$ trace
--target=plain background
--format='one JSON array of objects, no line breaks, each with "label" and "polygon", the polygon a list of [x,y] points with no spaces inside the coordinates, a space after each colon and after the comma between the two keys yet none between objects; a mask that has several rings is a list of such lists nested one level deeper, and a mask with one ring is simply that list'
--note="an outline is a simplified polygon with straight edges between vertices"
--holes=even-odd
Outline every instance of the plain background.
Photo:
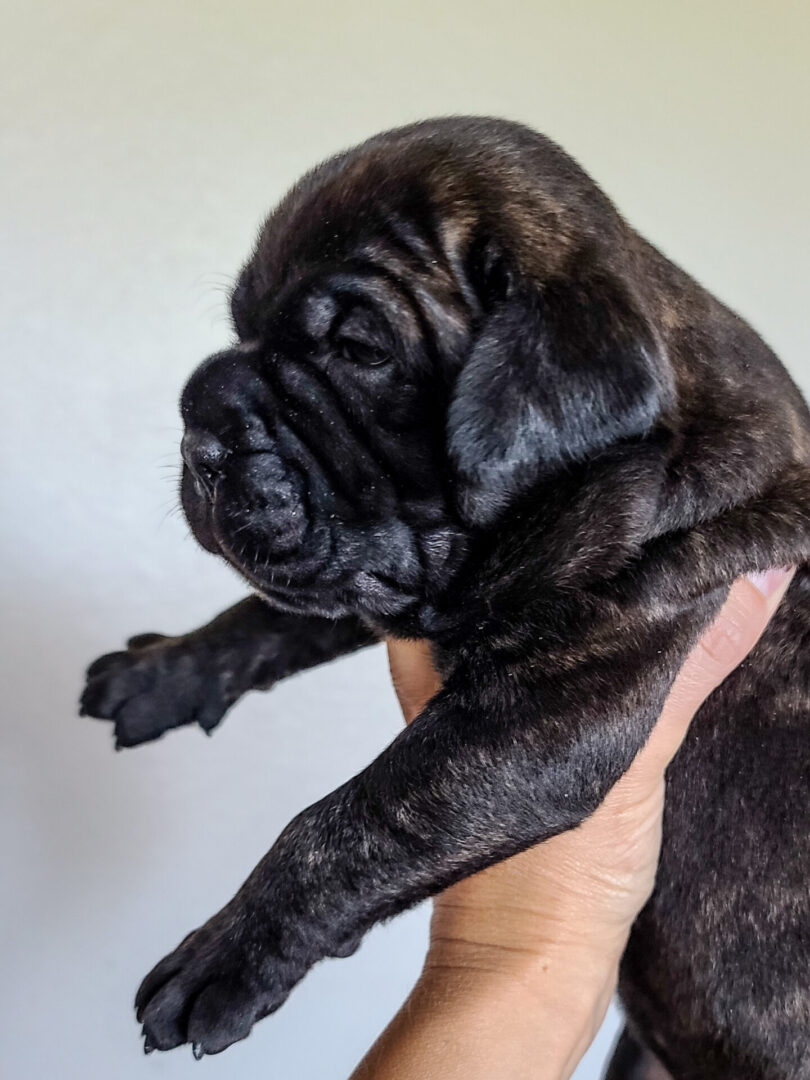
[{"label": "plain background", "polygon": [[[805,0],[655,3],[648,0],[536,3],[271,3],[248,0],[33,0],[6,4],[0,53],[2,160],[0,164],[3,496],[2,517],[2,921],[1,1075],[11,1078],[345,1078],[406,993],[419,968],[428,914],[423,908],[372,934],[356,958],[322,965],[248,1041],[198,1065],[186,1050],[143,1059],[130,1005],[135,986],[153,962],[224,902],[291,815],[358,769],[395,734],[399,721],[379,649],[246,700],[209,742],[197,729],[174,733],[156,745],[114,755],[107,725],[74,715],[84,665],[137,630],[188,630],[243,593],[236,578],[193,544],[174,508],[179,388],[197,361],[229,341],[224,291],[248,251],[260,219],[293,179],[324,156],[385,127],[438,113],[491,113],[526,121],[558,140],[587,167],[640,230],[753,322],[810,390],[808,319],[810,10]],[[613,1034],[614,1016],[577,1077],[595,1077]]]}]

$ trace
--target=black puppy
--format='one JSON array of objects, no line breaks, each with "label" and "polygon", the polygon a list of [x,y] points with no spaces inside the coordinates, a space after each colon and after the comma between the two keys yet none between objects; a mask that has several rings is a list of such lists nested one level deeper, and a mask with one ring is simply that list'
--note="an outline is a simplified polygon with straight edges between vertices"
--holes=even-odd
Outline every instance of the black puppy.
[{"label": "black puppy", "polygon": [[183,506],[197,539],[239,569],[258,593],[194,633],[176,639],[147,634],[91,666],[83,710],[114,721],[118,746],[133,745],[195,720],[209,731],[241,694],[390,635],[430,639],[445,687],[375,762],[292,821],[232,900],[148,974],[136,998],[148,1050],[192,1042],[197,1056],[221,1051],[279,1005],[318,959],[351,954],[369,927],[482,868],[577,825],[596,808],[642,747],[681,663],[741,573],[788,563],[800,567],[783,606],[754,653],[707,703],[670,773],[664,851],[655,894],[637,923],[623,963],[621,989],[629,1024],[610,1075],[637,1078],[664,1067],[676,1078],[810,1078],[810,569],[810,414],[778,360],[749,327],[636,234],[586,174],[554,144],[525,128],[501,121],[457,118],[427,122],[380,135],[308,173],[269,218],[232,297],[238,343],[202,364],[183,391]]}]

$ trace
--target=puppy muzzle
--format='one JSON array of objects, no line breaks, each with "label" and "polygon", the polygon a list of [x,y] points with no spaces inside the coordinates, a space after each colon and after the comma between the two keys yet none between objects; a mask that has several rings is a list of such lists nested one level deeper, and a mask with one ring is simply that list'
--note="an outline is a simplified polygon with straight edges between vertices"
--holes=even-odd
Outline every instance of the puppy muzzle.
[{"label": "puppy muzzle", "polygon": [[267,387],[253,365],[254,358],[241,350],[219,354],[206,360],[191,377],[181,398],[181,412],[186,426],[180,449],[187,472],[182,487],[182,505],[195,535],[206,548],[216,550],[237,562],[260,555],[263,561],[290,560],[305,541],[307,523],[301,477],[283,461],[272,432],[275,409]]}]

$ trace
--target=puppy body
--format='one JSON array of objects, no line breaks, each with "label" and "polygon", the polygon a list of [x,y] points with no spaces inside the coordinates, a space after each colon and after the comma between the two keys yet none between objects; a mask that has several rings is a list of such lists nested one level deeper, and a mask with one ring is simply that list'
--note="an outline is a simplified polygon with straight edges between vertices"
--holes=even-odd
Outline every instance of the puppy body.
[{"label": "puppy body", "polygon": [[368,927],[481,868],[577,824],[593,811],[642,746],[684,658],[740,573],[790,563],[800,567],[783,607],[753,655],[705,705],[670,773],[662,862],[655,894],[636,924],[623,964],[621,987],[630,1025],[611,1075],[641,1075],[644,1060],[676,1077],[810,1078],[809,812],[810,620],[810,415],[783,367],[751,329],[631,230],[591,180],[556,146],[524,128],[497,121],[452,119],[389,132],[321,166],[295,187],[268,221],[233,296],[238,345],[204,363],[184,390],[184,508],[199,541],[234,564],[273,608],[254,598],[185,639],[143,639],[91,669],[84,710],[114,719],[119,743],[129,745],[196,718],[208,729],[240,693],[393,633],[432,640],[446,687],[369,768],[293,821],[233,900],[147,976],[137,998],[149,1045],[164,1049],[191,1040],[200,1054],[220,1051],[281,1002],[314,961],[352,951]]}]

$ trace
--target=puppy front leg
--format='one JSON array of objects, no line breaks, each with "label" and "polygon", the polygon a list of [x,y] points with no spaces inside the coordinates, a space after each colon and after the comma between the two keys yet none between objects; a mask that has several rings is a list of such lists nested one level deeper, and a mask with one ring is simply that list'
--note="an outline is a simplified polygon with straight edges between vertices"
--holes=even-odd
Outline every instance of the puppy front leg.
[{"label": "puppy front leg", "polygon": [[126,650],[105,655],[90,665],[80,707],[81,714],[114,721],[117,748],[133,746],[157,738],[169,729],[196,722],[209,734],[240,696],[253,689],[267,689],[285,677],[333,659],[376,641],[375,635],[354,616],[336,620],[289,614],[273,609],[259,597],[251,596],[230,608],[199,629],[177,637],[146,633],[130,639]]},{"label": "puppy front leg", "polygon": [[348,955],[372,925],[483,868],[583,821],[598,805],[631,762],[649,732],[687,650],[723,598],[720,591],[669,618],[638,620],[619,635],[608,626],[593,627],[573,664],[571,647],[556,655],[536,647],[537,628],[529,628],[521,642],[509,641],[509,664],[503,648],[494,646],[467,658],[415,722],[366,770],[296,818],[227,906],[188,938],[146,977],[135,1000],[148,1048],[167,1049],[191,1040],[197,1055],[218,1052],[247,1035],[255,1021],[278,1008],[309,967],[327,955]]}]

